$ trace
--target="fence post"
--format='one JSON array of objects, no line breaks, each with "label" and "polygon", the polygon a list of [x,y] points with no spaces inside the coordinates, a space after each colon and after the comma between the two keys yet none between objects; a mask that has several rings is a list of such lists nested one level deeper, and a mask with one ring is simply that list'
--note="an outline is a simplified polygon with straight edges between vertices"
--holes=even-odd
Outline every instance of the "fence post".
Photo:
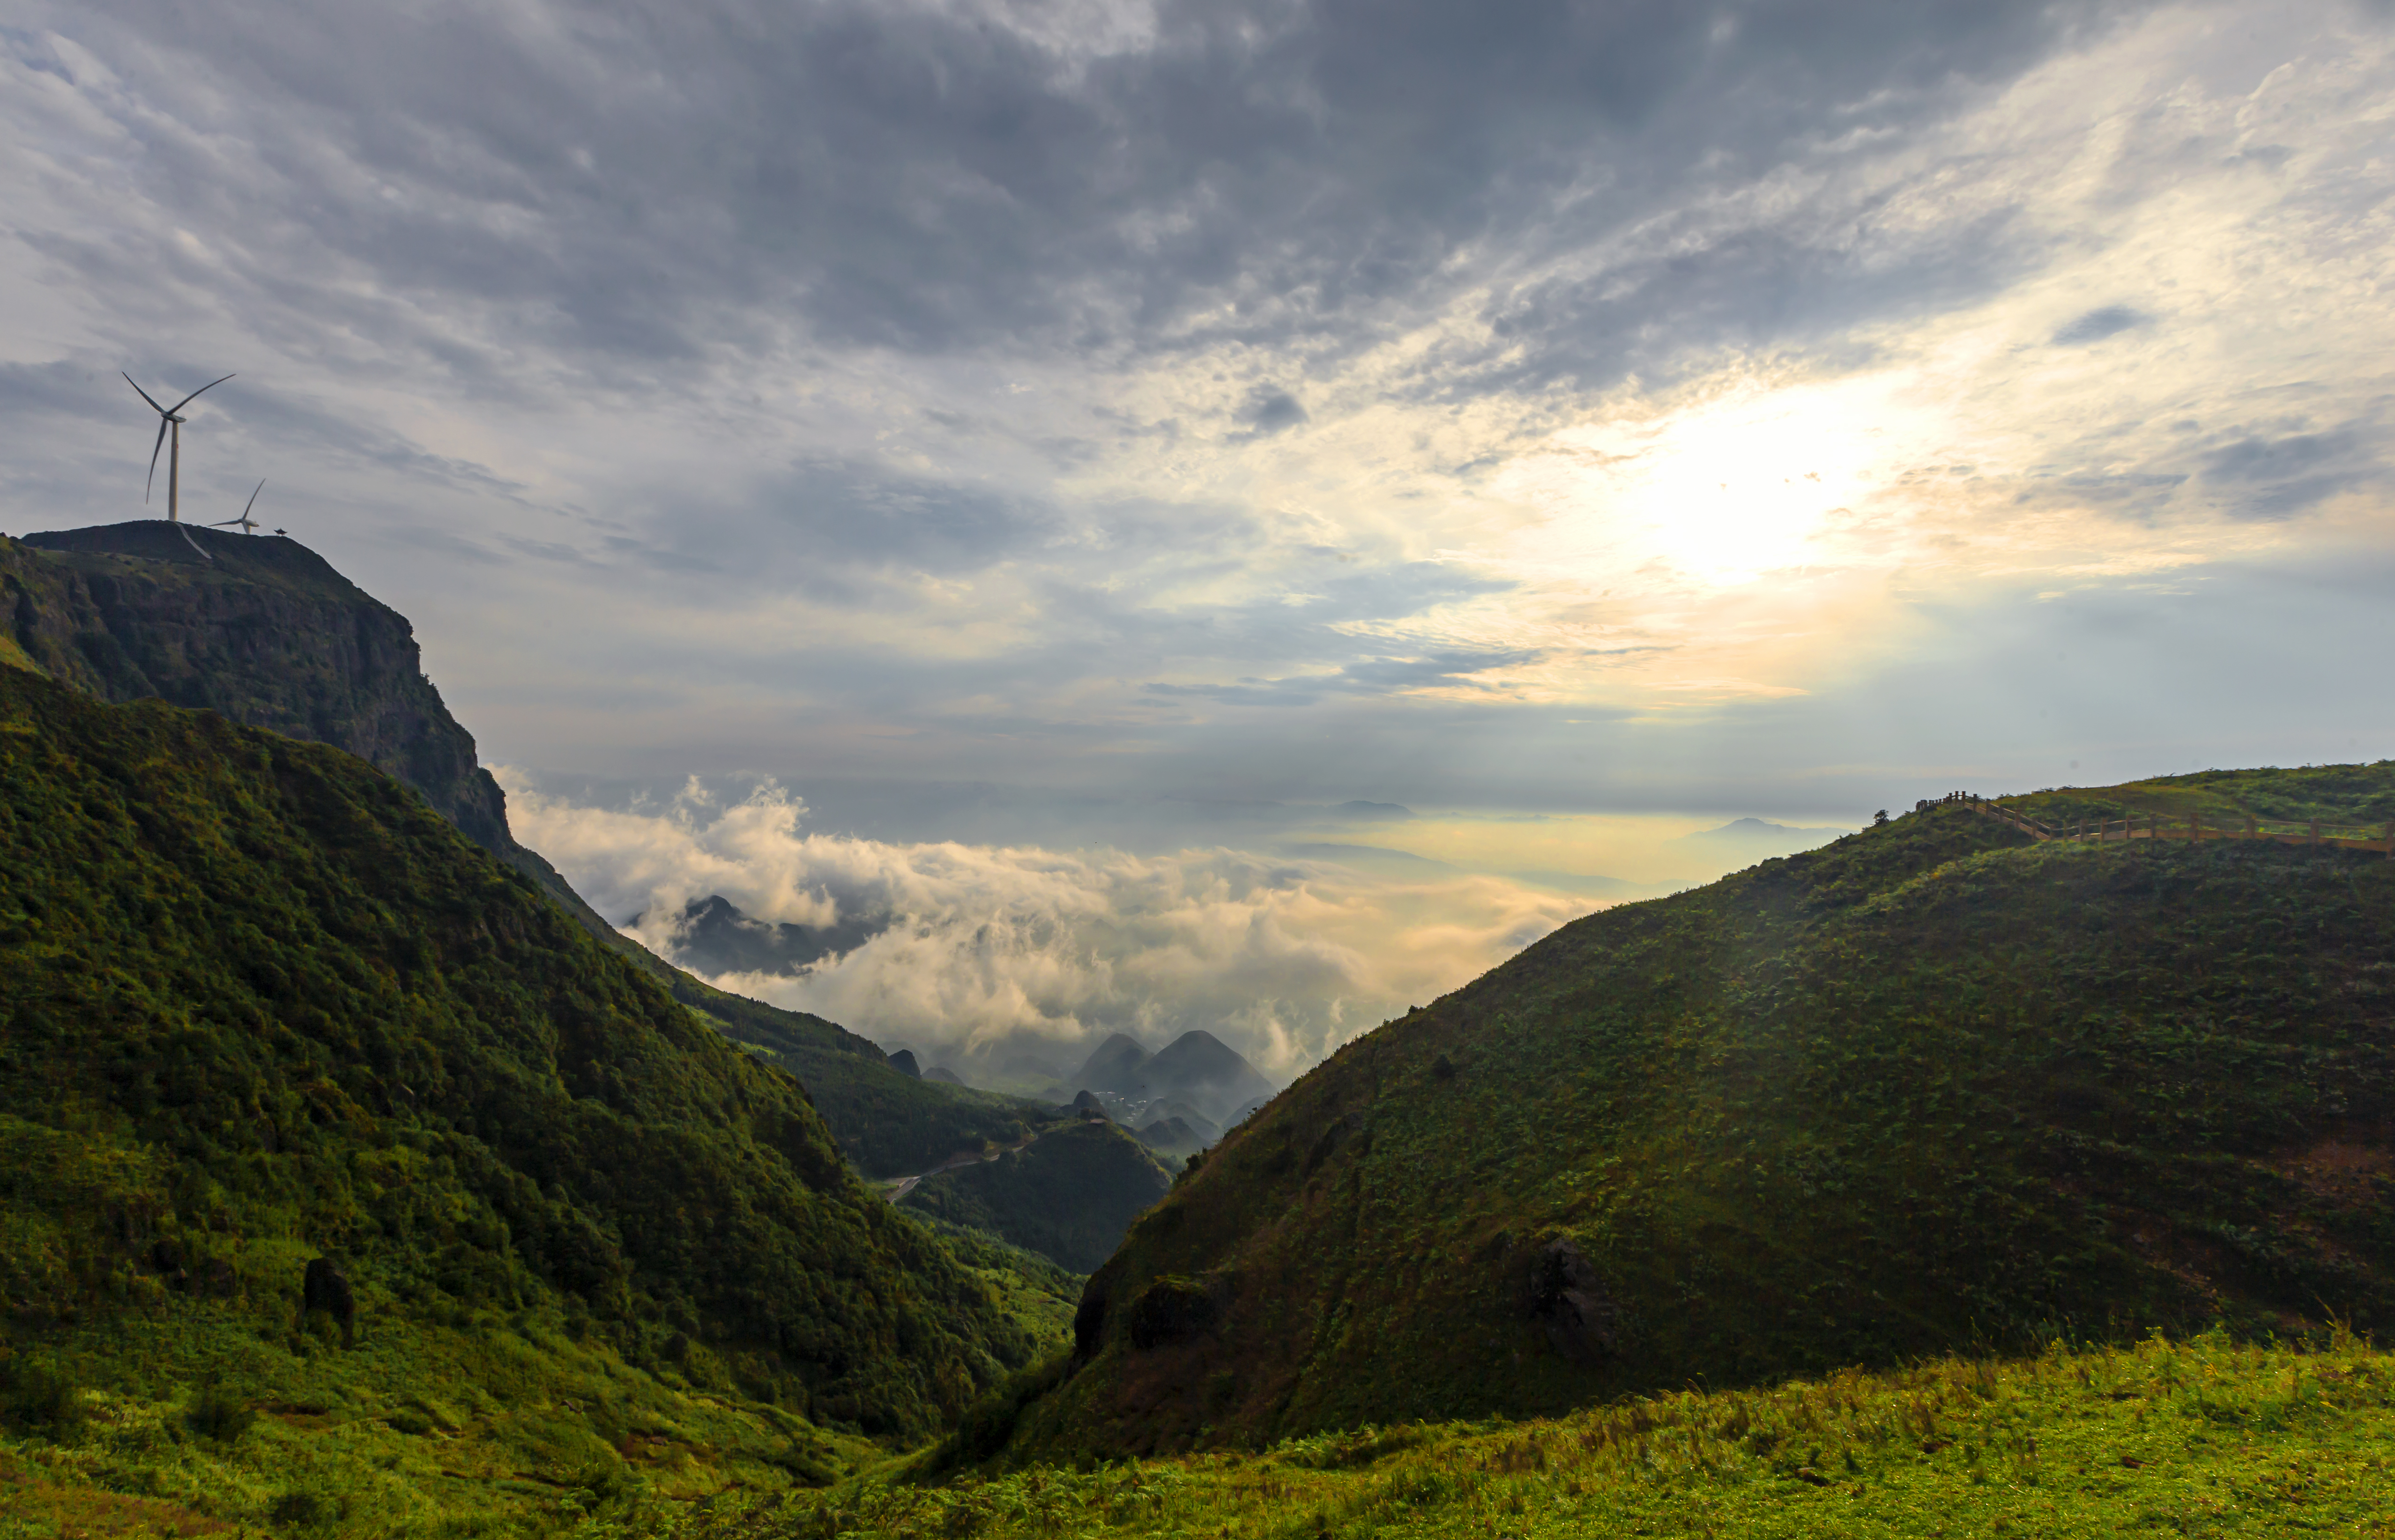
[{"label": "fence post", "polygon": [[2201,825],[2199,813],[2191,812],[2190,816],[2190,843],[2200,843],[2202,836]]}]

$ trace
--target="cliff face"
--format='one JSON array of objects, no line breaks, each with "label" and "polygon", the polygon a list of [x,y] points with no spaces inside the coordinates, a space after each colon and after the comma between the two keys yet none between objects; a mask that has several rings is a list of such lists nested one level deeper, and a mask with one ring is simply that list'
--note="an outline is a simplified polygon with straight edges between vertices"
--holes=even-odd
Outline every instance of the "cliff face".
[{"label": "cliff face", "polygon": [[0,663],[18,661],[112,704],[152,697],[352,753],[417,791],[469,838],[534,880],[602,940],[619,944],[616,933],[545,860],[511,838],[502,789],[478,762],[474,739],[453,717],[421,667],[420,651],[406,618],[356,586],[313,551],[285,537],[240,535],[153,520],[0,539]]},{"label": "cliff face", "polygon": [[449,714],[438,691],[422,672],[419,649],[408,620],[352,585],[314,552],[285,537],[234,535],[149,520],[0,541],[0,619],[23,654],[46,674],[112,704],[154,697],[183,707],[212,709],[235,721],[343,748],[411,786],[471,840],[515,864],[502,791],[478,762],[473,739]]}]

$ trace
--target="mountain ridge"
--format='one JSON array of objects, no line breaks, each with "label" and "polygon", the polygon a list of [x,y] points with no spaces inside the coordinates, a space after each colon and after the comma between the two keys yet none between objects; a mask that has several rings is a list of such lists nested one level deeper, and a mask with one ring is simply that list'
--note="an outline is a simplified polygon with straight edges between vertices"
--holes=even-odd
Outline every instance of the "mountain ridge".
[{"label": "mountain ridge", "polygon": [[[2049,845],[1950,805],[1690,890],[1577,920],[1464,988],[1356,1039],[1232,1131],[1132,1231],[1083,1295],[1073,1375],[1022,1414],[1017,1453],[1092,1458],[1430,1416],[1526,1415],[1688,1381],[1743,1382],[1970,1346],[2028,1346],[2052,1329],[2111,1336],[2160,1329],[2296,1330],[2325,1310],[2361,1324],[2395,1320],[2395,1235],[2372,1217],[2395,1201],[2395,1031],[2385,1008],[2386,938],[2395,934],[2395,862],[2293,847]],[[2339,796],[2395,809],[2395,766],[2375,766]]]},{"label": "mountain ridge", "polygon": [[502,790],[477,760],[475,744],[424,672],[412,625],[298,541],[142,521],[0,539],[0,626],[14,663],[115,704],[152,697],[351,753],[414,789],[471,840],[534,882],[598,940],[648,974],[734,1041],[769,1052],[811,1086],[847,1153],[871,1176],[905,1175],[959,1150],[1012,1143],[1049,1120],[1039,1105],[904,1076],[868,1038],[821,1018],[730,994],[656,956],[607,924],[544,858],[513,839]]}]

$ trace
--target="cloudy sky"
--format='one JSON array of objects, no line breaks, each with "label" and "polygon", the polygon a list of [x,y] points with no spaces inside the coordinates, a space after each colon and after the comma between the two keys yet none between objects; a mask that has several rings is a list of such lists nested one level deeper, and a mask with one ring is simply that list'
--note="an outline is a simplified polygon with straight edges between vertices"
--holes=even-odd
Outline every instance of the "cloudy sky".
[{"label": "cloudy sky", "polygon": [[418,4],[385,7],[0,0],[0,530],[139,518],[150,422],[115,371],[178,394],[231,369],[186,430],[187,507],[229,518],[261,475],[260,511],[415,619],[433,677],[509,781],[523,831],[618,919],[717,890],[770,919],[882,916],[856,953],[754,988],[912,1043],[1214,1026],[1279,1071],[1492,963],[1625,884],[1713,875],[1725,862],[1678,838],[1740,814],[1844,827],[1925,795],[2390,755],[2388,441],[2395,68],[2387,10],[2355,4],[1435,3]]}]

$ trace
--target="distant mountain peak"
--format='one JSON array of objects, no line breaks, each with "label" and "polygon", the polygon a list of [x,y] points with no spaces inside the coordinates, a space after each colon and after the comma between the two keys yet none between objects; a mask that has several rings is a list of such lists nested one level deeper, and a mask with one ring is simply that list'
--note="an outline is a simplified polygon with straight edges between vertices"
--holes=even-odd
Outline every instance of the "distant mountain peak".
[{"label": "distant mountain peak", "polygon": [[1270,1097],[1277,1088],[1239,1054],[1204,1029],[1192,1029],[1174,1040],[1143,1066],[1144,1079],[1156,1093],[1184,1099],[1217,1124],[1232,1110],[1260,1096]]},{"label": "distant mountain peak", "polygon": [[[743,973],[794,977],[826,958],[843,954],[870,941],[893,922],[889,915],[863,912],[840,915],[831,925],[814,926],[769,921],[748,915],[720,893],[689,901],[678,915],[668,915],[668,948],[677,963],[707,975]],[[629,922],[636,928],[651,923],[653,916],[645,912]]]},{"label": "distant mountain peak", "polygon": [[1074,1077],[1075,1083],[1092,1089],[1128,1094],[1141,1088],[1141,1073],[1149,1062],[1149,1055],[1142,1045],[1123,1033],[1113,1033],[1090,1055]]},{"label": "distant mountain peak", "polygon": [[1756,859],[1770,855],[1790,854],[1811,849],[1853,831],[1843,826],[1803,826],[1788,825],[1748,815],[1714,828],[1687,835],[1669,842],[1673,845],[1702,851],[1714,858]]}]

